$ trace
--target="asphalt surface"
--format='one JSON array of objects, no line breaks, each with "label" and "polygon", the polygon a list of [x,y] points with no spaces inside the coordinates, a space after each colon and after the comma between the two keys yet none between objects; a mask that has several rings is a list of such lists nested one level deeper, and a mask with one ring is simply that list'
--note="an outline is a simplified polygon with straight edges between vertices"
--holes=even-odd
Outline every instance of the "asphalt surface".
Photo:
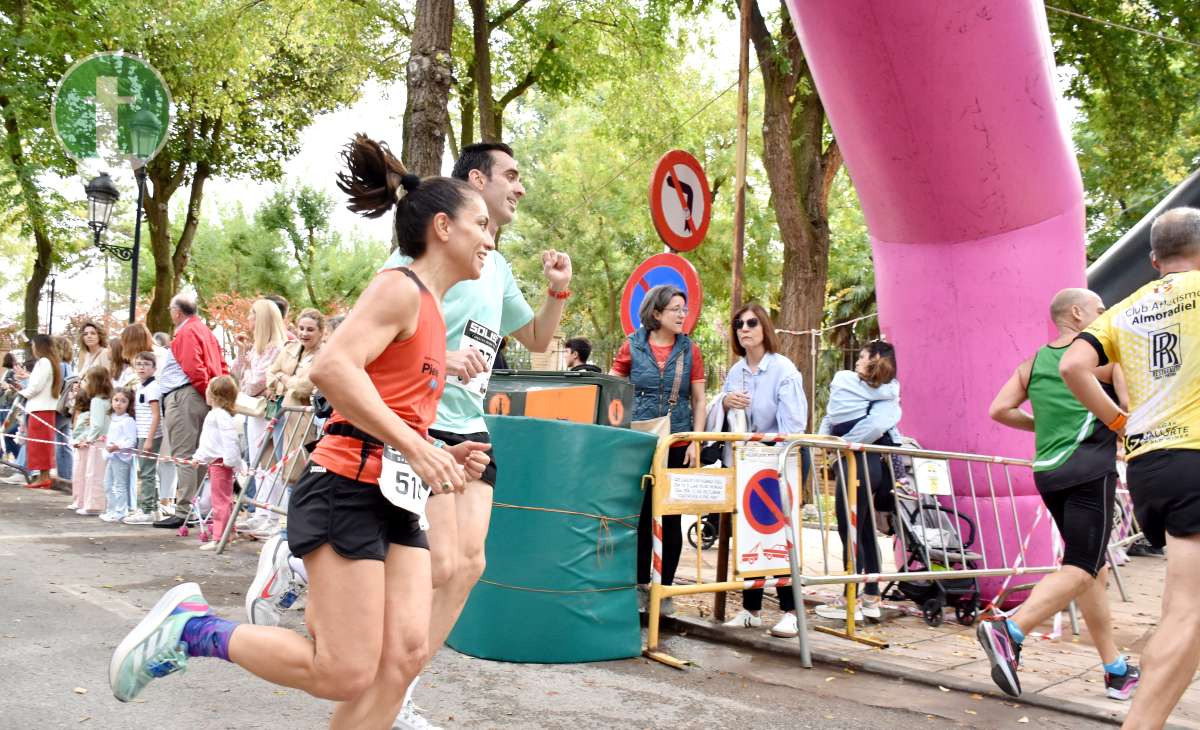
[{"label": "asphalt surface", "polygon": [[[223,557],[198,550],[198,538],[180,538],[172,531],[108,524],[66,511],[67,495],[28,490],[4,481],[0,472],[0,730],[59,728],[315,729],[326,727],[331,706],[295,690],[274,687],[228,663],[195,659],[186,673],[155,682],[132,704],[113,700],[107,685],[107,665],[114,646],[166,589],[184,580],[196,580],[220,615],[241,619],[243,595],[254,569],[257,551],[255,543],[236,544]],[[446,728],[573,728],[603,726],[642,728],[975,727],[1094,728],[1095,722],[1010,702],[827,667],[804,670],[779,657],[679,636],[666,638],[666,651],[697,663],[684,672],[642,658],[578,665],[526,665],[483,661],[443,648],[425,674],[415,698],[430,720]],[[290,612],[284,625],[303,631],[302,611]]]}]

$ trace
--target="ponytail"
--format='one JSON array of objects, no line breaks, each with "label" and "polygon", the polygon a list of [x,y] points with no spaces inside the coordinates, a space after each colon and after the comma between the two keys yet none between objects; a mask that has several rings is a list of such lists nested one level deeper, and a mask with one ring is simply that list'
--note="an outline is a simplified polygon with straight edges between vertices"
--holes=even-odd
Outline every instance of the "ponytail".
[{"label": "ponytail", "polygon": [[453,217],[472,194],[478,195],[477,191],[464,181],[443,177],[420,178],[408,172],[404,164],[392,154],[386,143],[377,141],[358,133],[342,152],[347,169],[337,175],[338,188],[349,196],[348,209],[369,218],[379,218],[395,206],[394,238],[400,251],[411,258],[420,258],[426,251],[426,232],[432,219],[440,213]]}]

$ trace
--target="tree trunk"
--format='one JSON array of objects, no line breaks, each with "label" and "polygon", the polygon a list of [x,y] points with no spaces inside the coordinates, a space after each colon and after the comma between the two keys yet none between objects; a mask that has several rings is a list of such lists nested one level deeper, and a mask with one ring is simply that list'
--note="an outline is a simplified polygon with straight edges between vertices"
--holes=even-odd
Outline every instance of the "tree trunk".
[{"label": "tree trunk", "polygon": [[460,110],[461,114],[460,143],[460,149],[476,142],[475,135],[475,124],[476,102],[473,90],[475,82],[468,80],[466,84],[459,87]]},{"label": "tree trunk", "polygon": [[410,58],[407,67],[407,92],[405,116],[405,163],[411,172],[423,177],[440,174],[445,146],[449,90],[453,80],[451,50],[454,5],[452,0],[417,0]]},{"label": "tree trunk", "polygon": [[50,273],[53,252],[43,203],[34,178],[34,172],[28,165],[22,145],[21,128],[8,98],[0,96],[0,110],[3,114],[5,133],[5,150],[18,181],[22,202],[31,225],[35,246],[35,259],[32,274],[25,288],[23,319],[24,332],[27,339],[38,333],[40,316],[39,307],[42,289]]},{"label": "tree trunk", "polygon": [[500,141],[500,133],[494,108],[495,103],[493,93],[491,75],[491,61],[489,41],[491,28],[487,10],[487,0],[470,0],[473,22],[474,57],[472,67],[472,76],[475,88],[480,122],[480,141],[489,142]]},{"label": "tree trunk", "polygon": [[[772,191],[772,202],[784,247],[783,286],[781,294],[779,328],[798,331],[818,329],[823,319],[830,239],[827,215],[827,172],[830,179],[841,159],[834,144],[826,155],[822,151],[822,135],[825,123],[824,112],[789,16],[784,12],[778,37],[772,37],[756,1],[751,7],[750,30],[764,83],[763,162]],[[781,335],[781,350],[802,371],[811,403],[816,379],[812,366],[812,340],[811,336]]]},{"label": "tree trunk", "polygon": [[172,331],[174,326],[168,311],[170,301],[178,291],[190,256],[190,251],[198,226],[204,185],[212,172],[208,162],[198,163],[193,170],[189,193],[189,202],[183,228],[177,241],[173,243],[171,239],[169,206],[171,197],[178,190],[186,173],[182,170],[172,171],[171,161],[157,159],[148,166],[148,180],[152,185],[152,191],[148,188],[145,201],[145,213],[149,231],[150,247],[154,260],[155,282],[154,291],[146,318],[146,324],[153,331]]}]

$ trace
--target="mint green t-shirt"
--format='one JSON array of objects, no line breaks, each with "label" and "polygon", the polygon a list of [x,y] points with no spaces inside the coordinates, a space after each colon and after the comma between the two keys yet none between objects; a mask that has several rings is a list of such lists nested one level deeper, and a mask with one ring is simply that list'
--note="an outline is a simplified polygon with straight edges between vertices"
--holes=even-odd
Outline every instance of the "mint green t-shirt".
[{"label": "mint green t-shirt", "polygon": [[[452,287],[445,295],[442,305],[447,334],[447,352],[471,347],[479,350],[489,364],[493,362],[500,338],[524,326],[533,319],[534,313],[520,291],[508,263],[500,253],[493,251],[488,254],[480,279],[463,281]],[[455,375],[447,376],[445,389],[432,428],[459,434],[487,432],[484,418],[484,397],[490,377],[490,370],[464,385]],[[393,268],[410,264],[412,260],[395,250],[383,268]]]}]

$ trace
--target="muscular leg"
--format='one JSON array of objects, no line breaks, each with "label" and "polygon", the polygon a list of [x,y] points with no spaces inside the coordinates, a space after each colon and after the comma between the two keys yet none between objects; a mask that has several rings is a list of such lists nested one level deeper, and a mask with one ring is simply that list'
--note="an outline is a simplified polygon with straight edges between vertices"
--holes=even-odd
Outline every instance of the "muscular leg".
[{"label": "muscular leg", "polygon": [[430,526],[427,532],[430,549],[432,589],[436,592],[449,582],[456,572],[458,557],[459,530],[457,520],[456,493],[432,495],[426,506],[426,517]]},{"label": "muscular leg", "polygon": [[383,648],[375,678],[366,691],[351,701],[340,704],[335,711],[330,726],[330,730],[387,730],[391,727],[404,699],[406,689],[420,671],[426,654],[431,601],[430,588],[430,553],[422,548],[391,545],[386,562],[386,601],[383,636]]},{"label": "muscular leg", "polygon": [[247,624],[239,625],[232,633],[228,648],[230,660],[269,682],[303,690],[319,698],[344,701],[352,699],[365,691],[375,678],[384,640],[384,562],[372,560],[349,560],[340,556],[327,544],[305,557],[305,564],[310,577],[307,619],[311,641],[288,629]]},{"label": "muscular leg", "polygon": [[1058,572],[1045,575],[1039,582],[1011,620],[1021,629],[1022,633],[1027,634],[1067,606],[1071,601],[1087,592],[1096,582],[1090,574],[1075,566],[1063,565]]},{"label": "muscular leg", "polygon": [[1108,664],[1116,661],[1120,655],[1113,639],[1111,615],[1107,593],[1108,566],[1104,566],[1090,587],[1075,599],[1103,663]]},{"label": "muscular leg", "polygon": [[[468,483],[464,491],[453,496],[457,531],[456,564],[452,574],[441,586],[434,591],[428,650],[430,658],[441,647],[460,615],[471,590],[482,575],[485,567],[485,543],[491,516],[493,487],[485,482],[478,480]],[[430,504],[442,498],[437,496]]]},{"label": "muscular leg", "polygon": [[1200,660],[1200,614],[1190,605],[1200,590],[1200,571],[1195,570],[1200,557],[1200,535],[1178,538],[1167,535],[1168,568],[1163,591],[1162,617],[1158,628],[1142,655],[1142,679],[1123,727],[1127,730],[1137,730],[1162,727],[1195,674]]}]

